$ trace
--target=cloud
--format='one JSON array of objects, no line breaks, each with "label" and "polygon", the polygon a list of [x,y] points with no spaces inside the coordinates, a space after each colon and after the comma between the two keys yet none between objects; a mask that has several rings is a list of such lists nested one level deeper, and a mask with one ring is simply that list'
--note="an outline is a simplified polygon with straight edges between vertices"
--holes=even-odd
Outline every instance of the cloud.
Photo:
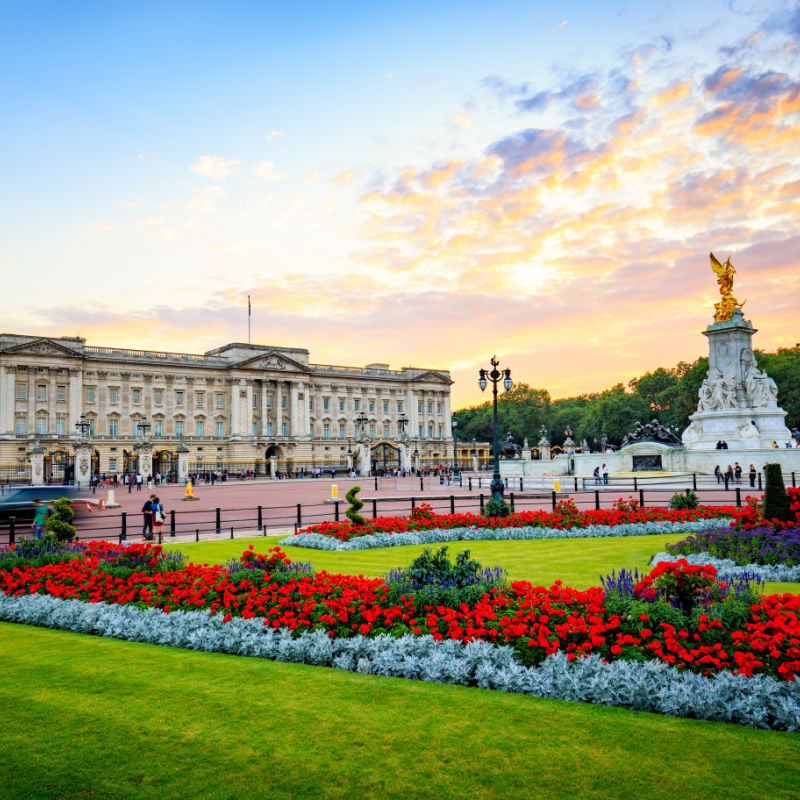
[{"label": "cloud", "polygon": [[283,132],[279,130],[272,130],[266,137],[267,141],[283,136]]},{"label": "cloud", "polygon": [[219,156],[204,155],[200,157],[195,163],[190,165],[190,170],[195,173],[214,180],[223,181],[237,173],[240,165],[240,161],[225,159]]},{"label": "cloud", "polygon": [[257,177],[263,180],[270,181],[279,181],[285,178],[285,175],[280,174],[277,170],[275,164],[271,161],[265,160],[257,163],[252,169],[252,173]]},{"label": "cloud", "polygon": [[186,203],[186,210],[192,213],[203,214],[207,214],[216,210],[218,202],[222,200],[227,196],[222,186],[214,185],[205,188],[199,192],[190,200]]}]

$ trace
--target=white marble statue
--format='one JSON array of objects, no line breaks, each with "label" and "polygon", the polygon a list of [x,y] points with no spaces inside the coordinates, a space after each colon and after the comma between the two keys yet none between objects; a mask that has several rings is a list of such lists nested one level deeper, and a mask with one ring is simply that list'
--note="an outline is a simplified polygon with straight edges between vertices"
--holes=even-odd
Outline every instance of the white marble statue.
[{"label": "white marble statue", "polygon": [[777,398],[778,392],[776,382],[764,372],[759,370],[754,355],[751,350],[743,350],[741,358],[743,369],[743,381],[747,396],[749,408],[772,408],[777,407]]}]

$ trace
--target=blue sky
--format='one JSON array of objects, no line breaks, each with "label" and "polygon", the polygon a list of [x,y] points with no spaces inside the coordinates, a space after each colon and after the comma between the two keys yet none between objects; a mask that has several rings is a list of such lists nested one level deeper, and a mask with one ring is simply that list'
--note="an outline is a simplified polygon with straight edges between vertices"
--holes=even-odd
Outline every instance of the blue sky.
[{"label": "blue sky", "polygon": [[759,332],[755,344],[767,350],[800,341],[797,328],[800,163],[795,133],[800,117],[800,7],[794,2],[424,3],[1,3],[0,274],[7,297],[6,331],[87,337],[91,344],[197,352],[247,337],[246,297],[253,297],[253,342],[308,347],[314,362],[435,366],[453,370],[455,407],[477,401],[476,370],[496,351],[518,379],[561,396],[607,387],[648,370],[702,356],[716,290],[707,252],[734,259],[737,291]]}]

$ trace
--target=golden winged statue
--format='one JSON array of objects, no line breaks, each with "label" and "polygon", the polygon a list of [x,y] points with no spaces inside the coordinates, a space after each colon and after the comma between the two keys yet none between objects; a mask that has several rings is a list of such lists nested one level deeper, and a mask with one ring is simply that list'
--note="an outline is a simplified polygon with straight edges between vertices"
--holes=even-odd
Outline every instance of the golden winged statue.
[{"label": "golden winged statue", "polygon": [[711,266],[717,277],[717,281],[720,289],[721,301],[715,304],[715,322],[730,320],[737,307],[742,307],[744,303],[739,303],[732,293],[734,269],[729,256],[723,265],[711,252],[710,257]]}]

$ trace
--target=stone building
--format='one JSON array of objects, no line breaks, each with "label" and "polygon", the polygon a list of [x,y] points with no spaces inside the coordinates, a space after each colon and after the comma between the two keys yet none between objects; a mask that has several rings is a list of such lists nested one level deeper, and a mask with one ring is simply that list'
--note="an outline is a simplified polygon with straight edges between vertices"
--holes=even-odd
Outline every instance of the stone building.
[{"label": "stone building", "polygon": [[146,467],[178,477],[180,453],[189,471],[225,470],[239,475],[243,469],[262,475],[354,466],[362,475],[374,470],[448,463],[448,442],[452,443],[449,371],[406,367],[396,371],[378,363],[360,367],[311,364],[306,349],[231,343],[199,355],[91,346],[81,337],[39,337],[0,333],[0,481],[30,480],[31,453],[41,454],[44,481],[71,478],[81,422],[88,437],[92,474],[129,473]]}]

